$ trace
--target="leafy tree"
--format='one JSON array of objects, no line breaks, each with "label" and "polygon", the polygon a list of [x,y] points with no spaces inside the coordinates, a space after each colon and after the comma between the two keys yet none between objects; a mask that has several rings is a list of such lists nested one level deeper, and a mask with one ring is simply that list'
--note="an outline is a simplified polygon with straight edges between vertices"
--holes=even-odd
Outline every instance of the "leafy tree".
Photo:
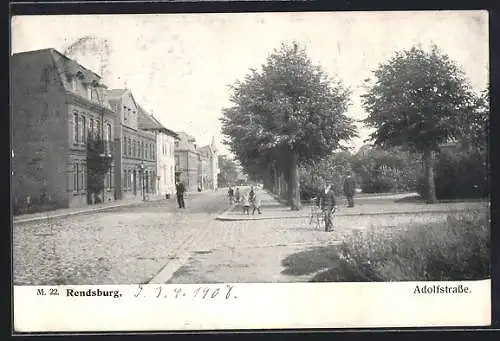
[{"label": "leafy tree", "polygon": [[489,90],[484,90],[478,95],[473,97],[473,101],[471,109],[465,115],[461,124],[460,123],[461,133],[458,140],[465,148],[474,149],[479,152],[486,152],[488,140],[489,120],[490,109],[489,102]]},{"label": "leafy tree", "polygon": [[300,168],[301,180],[301,187],[302,191],[301,195],[303,200],[307,200],[316,195],[321,191],[325,181],[329,182],[332,186],[332,188],[336,195],[343,195],[343,182],[346,174],[351,172],[352,168],[351,160],[353,156],[347,151],[338,152],[332,153],[321,160],[316,162],[312,162]]},{"label": "leafy tree", "polygon": [[232,184],[236,181],[238,175],[237,166],[235,162],[231,159],[230,159],[225,156],[219,156],[219,168],[220,170],[218,182],[220,185],[225,186]]},{"label": "leafy tree", "polygon": [[416,47],[397,53],[386,62],[381,64],[374,72],[376,81],[367,85],[367,93],[362,96],[364,109],[368,111],[369,115],[364,121],[368,126],[375,128],[375,132],[370,136],[376,145],[385,146],[402,146],[422,154],[425,167],[427,202],[432,203],[436,202],[433,163],[434,152],[438,150],[440,144],[448,142],[461,134],[460,122],[474,104],[473,95],[461,69],[434,45],[430,53]]},{"label": "leafy tree", "polygon": [[417,184],[418,174],[421,168],[421,162],[418,156],[400,147],[382,148],[364,146],[352,159],[352,167],[357,177],[363,191],[372,193],[398,190],[403,191],[416,190]]},{"label": "leafy tree", "polygon": [[244,169],[258,172],[265,177],[277,172],[283,174],[288,185],[287,200],[294,211],[300,209],[300,191],[298,167],[319,159],[342,146],[340,142],[356,136],[356,129],[352,120],[345,115],[349,104],[349,92],[340,81],[332,81],[320,67],[312,63],[305,50],[294,43],[290,46],[283,43],[280,49],[273,51],[260,71],[251,69],[243,81],[237,81],[232,87],[231,101],[234,105],[223,110],[222,131],[228,137],[227,144],[240,161]]}]

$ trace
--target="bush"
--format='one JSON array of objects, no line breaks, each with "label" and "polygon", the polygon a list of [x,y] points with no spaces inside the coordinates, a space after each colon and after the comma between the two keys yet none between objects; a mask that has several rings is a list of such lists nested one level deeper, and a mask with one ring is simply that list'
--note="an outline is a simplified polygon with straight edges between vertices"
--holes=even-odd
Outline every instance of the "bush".
[{"label": "bush", "polygon": [[488,215],[482,210],[450,214],[445,222],[439,223],[412,225],[406,228],[389,233],[371,229],[356,236],[352,236],[345,240],[341,247],[341,262],[340,267],[355,280],[374,281],[423,281],[475,280],[490,278],[490,237]]},{"label": "bush", "polygon": [[394,178],[386,176],[381,175],[376,177],[371,177],[364,180],[361,186],[362,191],[365,193],[383,193],[390,192],[398,186]]},{"label": "bush", "polygon": [[[436,190],[437,199],[481,198],[489,196],[489,192],[487,159],[485,153],[472,152],[456,149],[442,151],[437,157],[434,170],[434,178]],[[426,185],[425,178],[422,174],[418,179],[418,192],[422,197],[426,197]]]}]

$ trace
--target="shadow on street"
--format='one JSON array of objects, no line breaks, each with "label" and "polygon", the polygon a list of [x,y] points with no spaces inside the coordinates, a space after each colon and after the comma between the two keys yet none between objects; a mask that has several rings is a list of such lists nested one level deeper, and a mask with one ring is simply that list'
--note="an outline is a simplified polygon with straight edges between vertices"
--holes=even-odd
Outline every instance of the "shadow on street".
[{"label": "shadow on street", "polygon": [[339,260],[338,251],[338,246],[327,246],[325,247],[313,247],[303,251],[289,255],[282,260],[282,264],[285,268],[281,273],[285,275],[300,276],[315,273],[321,270],[327,269],[337,264]]},{"label": "shadow on street", "polygon": [[282,264],[285,268],[281,273],[285,275],[296,276],[301,276],[311,274],[315,274],[308,282],[367,282],[371,281],[355,271],[345,266],[339,257],[339,246],[333,245],[322,247],[313,247],[303,251],[289,255],[282,260]]}]

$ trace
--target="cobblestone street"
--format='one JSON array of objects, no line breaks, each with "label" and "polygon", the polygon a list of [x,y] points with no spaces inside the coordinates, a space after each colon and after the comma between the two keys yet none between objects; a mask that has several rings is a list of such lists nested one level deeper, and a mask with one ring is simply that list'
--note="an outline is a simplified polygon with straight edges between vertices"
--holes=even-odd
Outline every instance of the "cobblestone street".
[{"label": "cobblestone street", "polygon": [[169,260],[177,256],[177,252],[193,237],[212,230],[211,226],[215,221],[212,216],[227,206],[224,192],[188,193],[186,200],[186,210],[179,210],[174,199],[148,203],[131,207],[114,208],[104,212],[78,215],[37,222],[17,224],[13,225],[13,260],[15,284],[106,284],[141,283],[149,281]]},{"label": "cobblestone street", "polygon": [[[291,255],[313,248],[338,244],[345,235],[368,226],[395,228],[401,224],[422,221],[438,221],[446,218],[444,214],[431,212],[414,215],[393,214],[373,216],[354,215],[335,217],[335,232],[328,233],[312,228],[307,218],[231,221],[218,221],[214,217],[228,206],[225,189],[214,192],[193,193],[186,196],[187,210],[178,210],[174,199],[145,203],[131,207],[114,208],[104,212],[71,216],[63,218],[14,225],[14,283],[19,285],[68,284],[186,283],[219,282],[275,282],[308,281],[312,273],[285,268],[284,260]],[[264,211],[262,217],[271,213]],[[323,268],[318,264],[318,271]],[[309,259],[313,263],[318,260]]]}]

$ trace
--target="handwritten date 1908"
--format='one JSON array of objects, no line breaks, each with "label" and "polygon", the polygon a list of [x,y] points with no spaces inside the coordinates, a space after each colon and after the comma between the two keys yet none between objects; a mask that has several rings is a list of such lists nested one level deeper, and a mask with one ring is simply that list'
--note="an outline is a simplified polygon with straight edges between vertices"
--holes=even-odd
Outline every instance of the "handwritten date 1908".
[{"label": "handwritten date 1908", "polygon": [[144,285],[139,285],[138,289],[134,295],[135,298],[148,297],[152,297],[160,299],[201,299],[203,300],[220,299],[226,300],[238,298],[233,293],[234,286],[230,285],[225,285],[225,287],[216,287],[210,286],[202,287],[198,287],[194,289],[189,289],[177,287],[172,289],[171,287],[159,285],[160,286],[154,286],[148,285],[146,289]]}]

